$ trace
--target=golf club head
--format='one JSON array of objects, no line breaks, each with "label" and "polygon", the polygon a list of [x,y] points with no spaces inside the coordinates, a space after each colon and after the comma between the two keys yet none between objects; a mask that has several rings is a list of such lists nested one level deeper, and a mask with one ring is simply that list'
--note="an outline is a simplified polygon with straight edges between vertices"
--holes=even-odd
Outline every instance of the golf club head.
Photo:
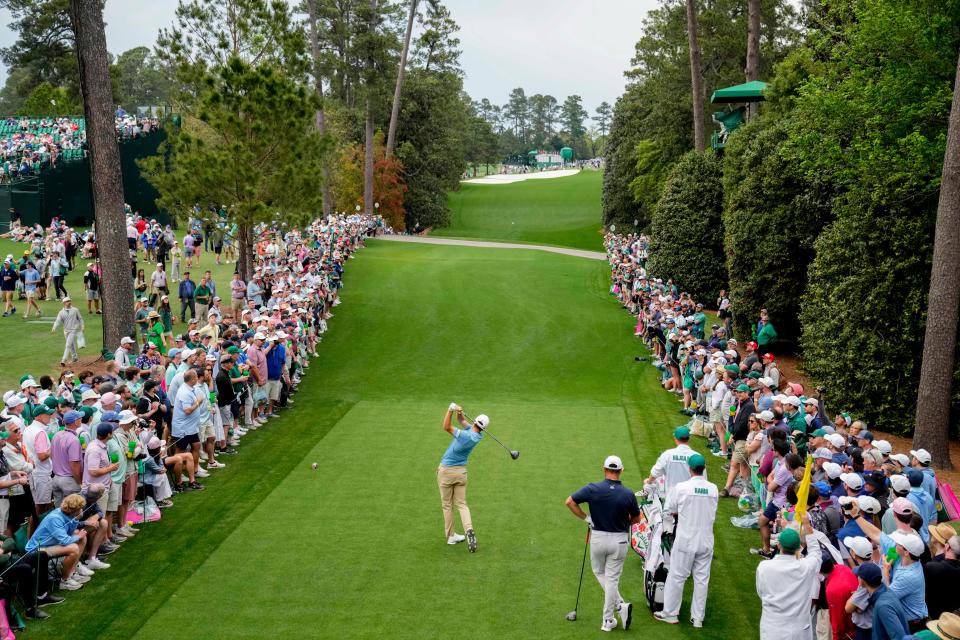
[{"label": "golf club head", "polygon": [[575,621],[577,618],[577,613],[575,610],[566,614],[566,619],[569,621]]},{"label": "golf club head", "polygon": [[511,458],[515,460],[519,458],[521,452],[517,451],[510,451],[510,454]]}]

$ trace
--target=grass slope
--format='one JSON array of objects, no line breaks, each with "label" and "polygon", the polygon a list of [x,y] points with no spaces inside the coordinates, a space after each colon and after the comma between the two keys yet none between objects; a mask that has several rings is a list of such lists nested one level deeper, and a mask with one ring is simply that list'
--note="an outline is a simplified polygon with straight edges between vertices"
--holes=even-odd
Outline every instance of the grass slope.
[{"label": "grass slope", "polygon": [[[630,320],[607,295],[606,270],[602,263],[544,253],[374,242],[347,269],[344,300],[292,411],[253,435],[227,469],[210,479],[208,492],[188,495],[159,523],[126,544],[114,557],[117,565],[54,610],[50,622],[31,626],[30,637],[168,637],[172,629],[203,637],[314,637],[409,638],[440,637],[454,625],[475,639],[511,636],[570,638],[599,633],[600,589],[587,571],[579,621],[571,625],[563,616],[573,605],[584,531],[561,503],[575,487],[598,478],[602,457],[615,452],[626,460],[625,485],[637,487],[660,451],[671,444],[670,429],[681,421],[676,400],[659,390],[652,367],[633,361],[636,345],[630,335]],[[492,416],[492,432],[523,454],[515,463],[492,440],[483,441],[471,460],[469,499],[481,546],[477,554],[444,544],[434,471],[447,441],[438,424],[450,399]],[[730,629],[757,629],[758,606],[739,604],[753,592],[753,562],[743,551],[753,536],[725,524],[736,504],[724,501],[717,527],[717,553],[703,638],[728,638]],[[655,633],[658,638],[692,637],[691,627],[656,624],[644,609],[640,560],[631,554],[621,591],[636,603],[635,633]],[[719,464],[711,457],[711,474],[720,477]]]},{"label": "grass slope", "polygon": [[462,184],[459,191],[448,194],[448,205],[452,212],[451,226],[433,230],[430,235],[463,238],[497,240],[543,244],[602,251],[601,223],[602,219],[601,200],[602,174],[598,171],[584,171],[576,175],[564,178],[535,180],[496,185]]},{"label": "grass slope", "polygon": [[[39,319],[32,316],[24,321],[25,301],[16,301],[17,315],[0,319],[0,355],[3,365],[0,369],[0,390],[17,387],[20,376],[28,372],[39,378],[42,374],[58,375],[60,358],[63,352],[64,340],[61,329],[55,334],[49,333],[53,322],[62,305],[56,300],[38,303],[44,315]],[[91,356],[98,357],[102,344],[102,327],[101,316],[86,314],[86,300],[82,279],[88,261],[76,258],[77,268],[66,277],[65,285],[75,305],[83,313],[87,346],[79,351],[82,362]],[[215,265],[213,253],[203,252],[200,267],[191,269],[191,276],[197,283],[205,270],[211,269],[216,284],[221,288],[217,293],[227,290],[235,265]],[[10,253],[18,260],[29,245],[0,238],[0,260]],[[140,253],[139,268],[144,268],[147,279],[155,267],[155,263],[145,262]],[[171,283],[171,304],[175,312],[179,314],[179,302],[176,297],[176,283]],[[174,334],[185,331],[185,324],[174,324]],[[50,287],[48,293],[52,298],[56,292]],[[73,370],[79,373],[79,368],[74,364]]]}]

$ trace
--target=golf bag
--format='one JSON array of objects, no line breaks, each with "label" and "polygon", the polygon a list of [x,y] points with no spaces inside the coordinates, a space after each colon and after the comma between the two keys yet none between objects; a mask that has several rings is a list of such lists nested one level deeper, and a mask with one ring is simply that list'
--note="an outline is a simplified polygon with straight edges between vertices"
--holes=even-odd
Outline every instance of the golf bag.
[{"label": "golf bag", "polygon": [[639,494],[641,509],[640,522],[631,528],[631,544],[644,561],[644,583],[646,600],[651,611],[655,612],[663,610],[665,583],[669,569],[669,555],[672,537],[670,533],[666,531],[667,525],[664,520],[663,505],[657,493],[657,485],[649,485]]}]

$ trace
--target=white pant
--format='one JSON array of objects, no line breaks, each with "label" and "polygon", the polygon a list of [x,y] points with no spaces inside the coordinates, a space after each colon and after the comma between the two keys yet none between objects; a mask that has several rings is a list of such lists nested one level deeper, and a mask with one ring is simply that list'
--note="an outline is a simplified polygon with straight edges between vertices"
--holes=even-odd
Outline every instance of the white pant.
[{"label": "white pant", "polygon": [[695,550],[684,549],[675,546],[671,549],[669,571],[665,585],[663,614],[674,618],[679,614],[683,593],[684,584],[689,576],[693,574],[694,583],[691,607],[691,618],[700,621],[704,620],[713,551],[712,546]]},{"label": "white pant", "polygon": [[603,621],[615,619],[615,610],[623,601],[618,589],[619,582],[629,545],[629,534],[625,532],[619,533],[592,530],[590,544],[590,554],[592,570],[604,592]]},{"label": "white pant", "polygon": [[65,341],[65,348],[60,362],[66,363],[78,358],[77,347],[77,339],[80,331],[64,331]]}]

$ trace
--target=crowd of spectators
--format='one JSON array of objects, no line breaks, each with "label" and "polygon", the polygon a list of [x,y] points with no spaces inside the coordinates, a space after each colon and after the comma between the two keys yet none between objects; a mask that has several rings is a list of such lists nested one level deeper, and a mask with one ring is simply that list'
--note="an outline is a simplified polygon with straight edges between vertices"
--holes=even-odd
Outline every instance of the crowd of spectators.
[{"label": "crowd of spectators", "polygon": [[[86,142],[85,122],[83,118],[59,117],[35,118],[11,117],[0,121],[0,182],[8,182],[38,174],[46,168],[56,166],[63,160],[81,159],[85,156]],[[158,119],[127,114],[119,109],[114,121],[118,140],[135,138],[148,133],[159,126]]]},{"label": "crowd of spectators", "polygon": [[[731,301],[722,290],[712,307],[722,313],[712,322],[703,300],[695,301],[673,282],[646,272],[650,241],[646,236],[609,234],[604,237],[611,271],[611,292],[637,320],[635,334],[650,347],[664,388],[679,396],[693,431],[705,436],[714,454],[725,459],[722,496],[735,498],[747,517],[732,519],[759,530],[759,544],[749,551],[763,559],[757,571],[757,589],[762,605],[760,638],[877,638],[960,638],[960,590],[960,540],[942,501],[956,501],[951,491],[937,479],[927,450],[896,451],[890,442],[875,436],[854,412],[837,412],[830,420],[820,398],[805,394],[802,383],[789,381],[779,369],[775,353],[776,331],[763,311],[750,338],[740,345],[730,331]],[[811,477],[805,515],[797,517],[802,481],[809,464]]]},{"label": "crowd of spectators", "polygon": [[[161,510],[173,507],[178,494],[205,489],[203,479],[226,468],[249,432],[267,427],[292,400],[339,299],[343,266],[382,225],[382,219],[357,215],[322,218],[303,229],[255,227],[258,249],[249,283],[235,273],[229,283],[219,283],[219,290],[229,302],[223,303],[209,270],[193,286],[186,270],[176,288],[164,274],[171,255],[156,254],[157,266],[133,311],[137,332],[104,350],[107,362],[103,373],[68,368],[76,359],[65,356],[58,376],[23,374],[17,388],[4,393],[0,424],[0,538],[4,539],[0,563],[0,597],[20,597],[29,618],[49,617],[43,607],[63,601],[54,591],[75,591],[111,566],[107,558],[127,540],[143,531],[135,523],[159,518]],[[54,259],[74,232],[56,221],[27,253],[33,258]],[[82,317],[67,294],[62,296],[65,335],[82,328]],[[185,311],[186,329],[174,336],[169,296],[178,295]],[[149,223],[132,214],[127,221],[142,232]],[[139,234],[131,244],[131,252],[143,250]],[[88,300],[95,298],[85,276]],[[97,271],[95,262],[88,265],[87,274]]]}]

